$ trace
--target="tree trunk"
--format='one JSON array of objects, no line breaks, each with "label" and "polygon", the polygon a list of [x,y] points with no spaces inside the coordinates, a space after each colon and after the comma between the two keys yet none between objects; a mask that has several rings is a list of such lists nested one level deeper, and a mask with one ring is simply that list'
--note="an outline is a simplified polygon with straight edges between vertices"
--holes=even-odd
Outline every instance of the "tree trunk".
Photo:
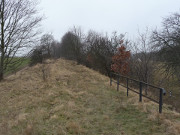
[{"label": "tree trunk", "polygon": [[3,72],[0,72],[0,81],[2,81],[4,76]]},{"label": "tree trunk", "polygon": [[1,30],[1,34],[0,32],[1,38],[1,42],[0,40],[1,44],[1,48],[0,49],[1,53],[0,68],[0,81],[3,80],[4,65],[4,59],[5,53],[4,46],[5,48],[4,41],[4,5],[5,1],[4,0],[0,3],[3,4],[1,6],[3,7],[0,7],[1,9],[0,8],[1,14],[0,15],[1,19],[0,17],[1,21],[1,25],[0,23]]}]

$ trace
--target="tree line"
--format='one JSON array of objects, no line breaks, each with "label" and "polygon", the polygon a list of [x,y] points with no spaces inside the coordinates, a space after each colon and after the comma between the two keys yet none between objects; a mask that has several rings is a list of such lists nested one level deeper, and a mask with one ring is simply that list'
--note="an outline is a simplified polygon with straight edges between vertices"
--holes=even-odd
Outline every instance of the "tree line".
[{"label": "tree line", "polygon": [[[70,30],[62,37],[61,41],[56,41],[51,33],[45,34],[39,39],[39,27],[40,23],[43,19],[43,17],[38,15],[37,2],[32,0],[1,0],[0,5],[0,76],[0,80],[3,80],[4,73],[9,65],[17,65],[19,59],[12,59],[21,53],[26,51],[28,47],[33,45],[37,46],[28,54],[31,56],[31,65],[40,62],[47,58],[64,58],[77,61],[78,64],[82,64],[106,75],[109,75],[112,70],[119,72],[148,83],[153,83],[155,71],[163,69],[165,76],[175,76],[179,82],[180,79],[180,40],[180,13],[175,13],[163,19],[161,29],[156,29],[151,31],[147,29],[144,33],[138,32],[138,38],[133,41],[128,39],[125,34],[118,34],[118,32],[114,32],[110,35],[101,33],[91,30],[85,34],[80,27],[75,27]],[[129,54],[126,56],[121,54],[123,49],[124,54]],[[160,86],[163,79],[158,82]],[[124,59],[121,58],[123,55]]]},{"label": "tree line", "polygon": [[[164,78],[160,78],[158,82],[154,82],[154,76],[157,71],[161,72],[166,75],[167,77],[171,76],[175,76],[179,81],[180,77],[179,73],[180,51],[180,21],[179,23],[180,14],[176,13],[163,19],[162,28],[163,29],[150,31],[148,28],[142,33],[138,31],[138,37],[134,42],[128,39],[125,34],[118,34],[117,32],[113,32],[111,36],[104,34],[91,30],[85,34],[80,27],[75,27],[68,31],[62,38],[60,42],[54,40],[52,34],[46,34],[42,36],[40,46],[36,47],[32,54],[32,64],[38,62],[42,62],[42,58],[64,58],[77,61],[78,64],[82,64],[93,69],[98,71],[106,75],[110,75],[110,72],[114,71],[119,73],[124,74],[139,80],[149,83],[155,83],[159,86],[163,84]],[[42,53],[46,50],[46,54]]]}]

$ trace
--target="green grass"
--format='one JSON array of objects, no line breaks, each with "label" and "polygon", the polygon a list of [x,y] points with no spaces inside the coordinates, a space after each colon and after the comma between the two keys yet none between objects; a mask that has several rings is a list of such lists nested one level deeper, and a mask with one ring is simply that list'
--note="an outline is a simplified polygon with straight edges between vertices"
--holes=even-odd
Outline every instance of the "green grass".
[{"label": "green grass", "polygon": [[[76,65],[76,62],[61,60],[51,61],[45,65],[37,65],[21,71],[15,75],[13,75],[7,80],[0,84],[0,130],[0,134],[19,135],[29,135],[28,131],[34,135],[163,135],[170,135],[176,134],[165,130],[168,128],[167,125],[157,119],[153,120],[149,119],[149,112],[144,112],[131,102],[128,101],[134,97],[131,93],[129,98],[126,97],[125,89],[120,86],[120,92],[117,92],[114,87],[110,87],[108,78],[94,71],[80,65]],[[49,74],[45,83],[42,78],[41,69],[44,66]]]},{"label": "green grass", "polygon": [[13,57],[12,63],[15,62],[15,64],[11,64],[7,65],[7,68],[5,72],[5,76],[9,75],[18,71],[24,67],[28,66],[30,62],[30,58],[24,58],[18,57],[20,58],[16,57],[14,59]]}]

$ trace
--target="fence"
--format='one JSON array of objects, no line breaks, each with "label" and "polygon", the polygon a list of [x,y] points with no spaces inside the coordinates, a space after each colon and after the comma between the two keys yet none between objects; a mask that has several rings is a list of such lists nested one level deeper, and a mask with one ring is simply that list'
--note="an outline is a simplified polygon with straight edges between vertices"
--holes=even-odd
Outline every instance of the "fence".
[{"label": "fence", "polygon": [[[133,79],[126,76],[121,75],[116,73],[111,72],[110,79],[110,86],[112,86],[112,82],[115,82],[117,85],[117,91],[119,91],[119,85],[123,86],[123,87],[127,88],[127,97],[129,94],[129,90],[137,94],[139,94],[139,102],[142,102],[142,97],[144,97],[154,102],[159,104],[159,113],[162,113],[163,99],[163,95],[167,94],[166,93],[166,91],[162,88],[149,84],[144,82]],[[120,85],[120,81],[121,79],[122,83]],[[143,92],[143,88],[145,88],[145,89]],[[151,89],[151,90],[149,89],[150,87]],[[114,78],[115,80],[112,79]],[[139,87],[139,91],[138,89]],[[154,89],[154,93],[153,91]],[[115,81],[116,80],[118,81]],[[125,84],[127,85],[124,85]]]}]

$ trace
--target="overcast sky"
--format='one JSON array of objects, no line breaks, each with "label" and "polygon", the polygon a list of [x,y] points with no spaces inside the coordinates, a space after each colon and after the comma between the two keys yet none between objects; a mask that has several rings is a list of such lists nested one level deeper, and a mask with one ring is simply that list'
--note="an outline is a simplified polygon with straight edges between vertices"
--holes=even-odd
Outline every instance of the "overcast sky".
[{"label": "overcast sky", "polygon": [[42,24],[44,32],[52,32],[56,40],[60,40],[63,35],[71,28],[74,26],[81,26],[85,32],[91,29],[100,32],[108,32],[110,35],[113,31],[117,31],[120,33],[125,33],[127,32],[130,37],[135,37],[138,29],[139,28],[141,32],[147,26],[151,28],[159,27],[162,21],[162,18],[167,16],[174,12],[180,12],[180,0],[41,0],[40,6],[42,10],[41,11],[46,17]]}]

